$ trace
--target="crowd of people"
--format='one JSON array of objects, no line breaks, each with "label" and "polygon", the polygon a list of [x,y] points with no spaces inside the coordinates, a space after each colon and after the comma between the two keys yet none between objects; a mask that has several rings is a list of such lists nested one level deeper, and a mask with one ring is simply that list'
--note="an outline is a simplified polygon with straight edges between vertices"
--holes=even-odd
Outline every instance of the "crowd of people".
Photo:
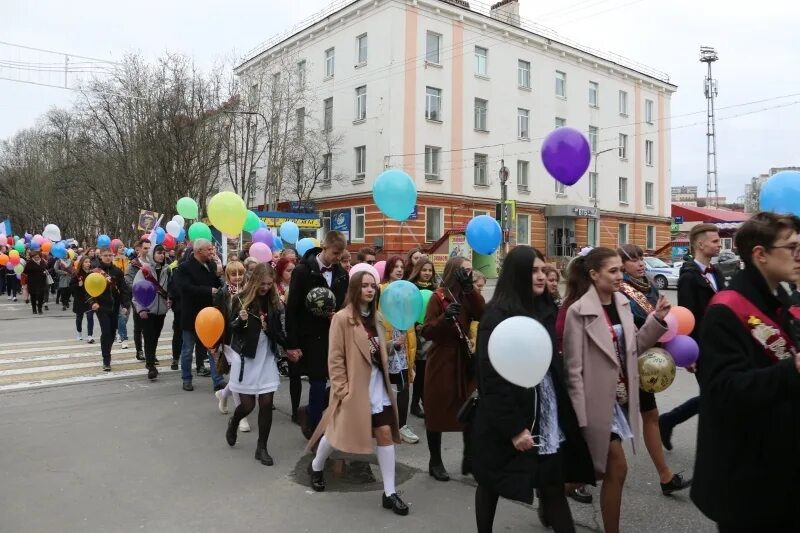
[{"label": "crowd of people", "polygon": [[[641,247],[583,249],[567,268],[565,295],[560,291],[561,275],[535,247],[517,246],[506,256],[490,302],[481,295],[486,279],[465,257],[450,257],[441,275],[419,247],[388,258],[382,276],[355,264],[376,265],[377,251],[364,247],[351,260],[344,235],[333,230],[300,258],[290,247],[265,264],[241,254],[223,264],[212,243],[202,238],[172,251],[143,239],[135,243],[133,259],[110,249],[79,251],[75,261],[53,261],[31,252],[24,269],[24,296],[40,314],[51,291],[66,310],[71,300],[80,341],[84,315],[90,344],[95,321],[99,324],[103,369],[110,372],[113,341],[126,347],[128,316],[133,315],[134,345],[152,380],[158,376],[156,350],[167,312],[173,311],[172,369],[180,368],[183,391],[193,391],[193,376],[210,376],[220,412],[227,413],[230,398],[236,403],[225,430],[226,443],[235,447],[239,431],[249,431],[248,417],[258,405],[256,459],[266,466],[275,464],[268,445],[276,393],[284,376],[289,383],[292,417],[308,440],[310,488],[325,491],[325,464],[333,452],[376,454],[383,484],[381,506],[401,516],[410,512],[395,486],[395,446],[421,440],[413,426],[424,427],[429,456],[428,473],[442,483],[451,479],[442,459],[442,432],[457,432],[463,435],[461,474],[476,478],[475,515],[479,533],[491,532],[499,497],[531,504],[536,494],[541,523],[559,533],[576,531],[567,498],[586,503],[594,499],[587,487],[598,484],[604,532],[618,533],[628,464],[623,443],[643,439],[665,496],[692,486],[691,499],[723,532],[800,531],[800,520],[792,508],[793,486],[800,471],[800,368],[797,284],[800,280],[800,225],[797,218],[759,212],[741,226],[735,242],[746,268],[728,284],[710,265],[721,246],[715,225],[697,225],[689,235],[694,259],[682,266],[677,301],[694,314],[701,357],[690,369],[699,382],[700,395],[661,417],[654,394],[640,390],[637,359],[668,331],[669,302],[646,277]],[[504,319],[527,316],[543,324],[552,341],[551,364],[540,385],[527,389],[511,383],[496,370],[489,357],[489,338]],[[399,331],[381,312],[380,294],[402,279],[433,294],[415,326]],[[665,458],[675,427],[699,411],[695,481],[673,472]],[[207,307],[217,308],[224,319],[224,330],[216,346],[203,346],[195,330],[195,319]],[[93,272],[103,273],[108,285],[100,296],[90,297],[83,282]],[[155,285],[157,297],[145,306],[131,287],[142,278]],[[18,288],[5,277],[8,298],[17,298]],[[302,405],[302,377],[308,378],[307,404]],[[539,346],[519,346],[534,356]]]}]

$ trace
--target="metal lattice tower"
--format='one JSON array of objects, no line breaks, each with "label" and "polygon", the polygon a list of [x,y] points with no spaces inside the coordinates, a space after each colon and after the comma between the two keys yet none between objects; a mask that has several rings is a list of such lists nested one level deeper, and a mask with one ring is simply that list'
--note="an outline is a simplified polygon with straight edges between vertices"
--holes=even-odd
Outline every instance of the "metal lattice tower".
[{"label": "metal lattice tower", "polygon": [[707,205],[713,204],[713,207],[718,207],[719,201],[717,170],[715,123],[715,98],[718,94],[717,85],[717,81],[712,76],[712,63],[718,61],[718,55],[715,49],[711,47],[701,46],[700,51],[700,61],[707,64],[708,68],[707,75],[704,81],[704,92],[707,102]]}]

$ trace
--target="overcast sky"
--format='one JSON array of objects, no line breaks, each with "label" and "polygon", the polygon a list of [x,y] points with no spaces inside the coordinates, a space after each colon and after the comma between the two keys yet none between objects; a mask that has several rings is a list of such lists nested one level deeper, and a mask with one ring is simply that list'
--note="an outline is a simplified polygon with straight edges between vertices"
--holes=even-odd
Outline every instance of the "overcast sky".
[{"label": "overcast sky", "polygon": [[[720,59],[714,67],[719,84],[718,108],[797,93],[792,97],[718,111],[717,133],[720,192],[731,200],[743,194],[744,182],[773,166],[800,165],[799,143],[800,103],[769,110],[762,109],[800,101],[800,39],[796,38],[800,21],[800,2],[785,0],[762,0],[756,3],[725,0],[669,0],[565,0],[561,2],[521,0],[522,16],[596,49],[612,51],[668,73],[679,88],[672,100],[673,117],[706,109],[702,82],[706,67],[698,61],[699,45],[716,46]],[[201,66],[208,67],[226,57],[237,56],[328,5],[328,0],[279,1],[275,0],[231,0],[215,2],[204,0],[140,0],[134,4],[92,0],[1,0],[0,5],[0,41],[113,60],[121,59],[126,52],[139,51],[154,59],[167,50],[191,54]],[[68,106],[76,94],[70,91],[0,80],[0,139],[30,125],[52,106]],[[673,118],[672,145],[672,185],[705,185],[706,153],[705,114]],[[0,60],[22,60],[15,49],[0,44]],[[43,80],[41,73],[29,79]]]}]

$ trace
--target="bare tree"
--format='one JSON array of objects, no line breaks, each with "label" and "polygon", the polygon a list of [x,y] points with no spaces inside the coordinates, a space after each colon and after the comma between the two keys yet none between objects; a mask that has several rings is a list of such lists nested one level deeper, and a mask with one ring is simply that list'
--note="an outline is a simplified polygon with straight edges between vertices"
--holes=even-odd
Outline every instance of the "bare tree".
[{"label": "bare tree", "polygon": [[343,135],[328,131],[323,127],[318,127],[313,129],[305,131],[303,138],[297,138],[291,146],[289,154],[292,162],[285,171],[285,176],[282,183],[285,198],[296,199],[300,205],[308,204],[317,188],[321,186],[329,186],[334,182],[342,182],[348,178],[343,174],[333,172],[333,159],[340,154],[343,141]]}]

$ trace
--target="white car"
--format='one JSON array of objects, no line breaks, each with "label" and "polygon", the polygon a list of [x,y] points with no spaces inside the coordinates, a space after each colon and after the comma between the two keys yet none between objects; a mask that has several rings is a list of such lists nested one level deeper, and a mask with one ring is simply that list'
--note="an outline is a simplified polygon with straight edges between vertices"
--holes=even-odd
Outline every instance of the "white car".
[{"label": "white car", "polygon": [[644,257],[646,273],[656,287],[660,290],[671,288],[677,288],[680,267],[672,267],[667,264],[658,257]]}]

